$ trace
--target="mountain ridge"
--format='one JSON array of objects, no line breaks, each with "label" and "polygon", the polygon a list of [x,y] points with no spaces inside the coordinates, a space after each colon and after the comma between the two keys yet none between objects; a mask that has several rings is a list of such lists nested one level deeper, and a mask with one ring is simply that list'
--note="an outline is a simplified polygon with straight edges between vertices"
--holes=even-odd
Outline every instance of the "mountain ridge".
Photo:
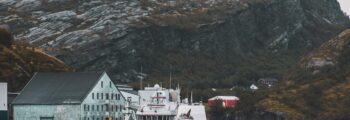
[{"label": "mountain ridge", "polygon": [[[0,14],[0,21],[11,26],[17,38],[25,40],[44,49],[48,53],[57,57],[79,71],[99,71],[106,70],[113,80],[126,83],[137,81],[140,74],[140,68],[142,65],[147,82],[166,82],[170,71],[173,73],[176,82],[187,83],[191,87],[199,84],[209,87],[231,87],[235,85],[248,85],[262,77],[281,78],[287,69],[296,63],[301,55],[317,47],[322,43],[339,33],[349,25],[349,20],[340,9],[338,2],[334,0],[249,0],[234,2],[225,0],[212,3],[205,1],[167,2],[155,1],[145,4],[141,1],[114,1],[110,0],[96,1],[91,0],[83,1],[66,0],[62,1],[42,1],[32,0],[33,4],[23,4],[29,1],[23,0],[19,1],[6,1],[0,8],[4,10]],[[145,26],[132,26],[136,21],[147,25]],[[211,11],[207,8],[216,8]],[[46,7],[42,5],[53,6]],[[58,5],[62,7],[53,7]]]}]

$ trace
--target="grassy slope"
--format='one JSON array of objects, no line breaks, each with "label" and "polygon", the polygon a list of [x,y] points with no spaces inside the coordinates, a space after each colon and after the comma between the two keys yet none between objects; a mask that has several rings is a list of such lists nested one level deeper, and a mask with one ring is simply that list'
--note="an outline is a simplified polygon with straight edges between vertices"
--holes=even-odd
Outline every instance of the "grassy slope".
[{"label": "grassy slope", "polygon": [[8,82],[9,86],[9,91],[15,92],[20,90],[30,79],[32,75],[36,72],[66,71],[72,71],[72,69],[56,58],[46,54],[39,49],[27,46],[28,45],[20,44],[15,44],[17,45],[12,45],[10,49],[2,45],[0,45],[0,78],[1,82]]},{"label": "grassy slope", "polygon": [[[346,119],[349,117],[350,105],[350,98],[349,94],[350,88],[350,48],[348,47],[350,43],[350,30],[346,30],[335,38],[323,44],[321,47],[302,59],[297,67],[293,70],[290,73],[286,78],[287,82],[279,88],[276,88],[275,92],[270,92],[266,97],[256,104],[256,107],[265,109],[271,112],[282,112],[288,118],[297,120],[304,119]],[[310,65],[314,60],[329,61],[333,63],[322,66],[314,65],[315,66]]]}]

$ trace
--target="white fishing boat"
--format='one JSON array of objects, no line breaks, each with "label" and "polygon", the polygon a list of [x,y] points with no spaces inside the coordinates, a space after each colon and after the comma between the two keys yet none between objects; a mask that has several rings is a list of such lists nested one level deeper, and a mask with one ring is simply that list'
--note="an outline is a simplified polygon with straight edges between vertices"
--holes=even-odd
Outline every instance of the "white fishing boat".
[{"label": "white fishing boat", "polygon": [[174,89],[165,89],[160,86],[157,84],[153,86],[155,87],[147,87],[146,86],[144,90],[139,90],[140,102],[140,106],[137,110],[136,115],[137,120],[175,120],[176,114],[177,116],[177,111],[179,104],[180,94],[180,89],[172,90]]},{"label": "white fishing boat", "polygon": [[[190,105],[193,102],[181,102],[180,93],[181,91],[179,86],[175,89],[168,89],[164,88],[158,84],[157,84],[152,87],[146,87],[138,91],[139,100],[137,105],[133,104],[129,106],[137,106],[137,107],[135,112],[130,111],[132,107],[126,108],[125,106],[125,116],[126,120],[206,120],[206,117],[204,107],[202,104]],[[192,94],[191,99],[192,101]],[[132,100],[135,101],[137,100]]]}]

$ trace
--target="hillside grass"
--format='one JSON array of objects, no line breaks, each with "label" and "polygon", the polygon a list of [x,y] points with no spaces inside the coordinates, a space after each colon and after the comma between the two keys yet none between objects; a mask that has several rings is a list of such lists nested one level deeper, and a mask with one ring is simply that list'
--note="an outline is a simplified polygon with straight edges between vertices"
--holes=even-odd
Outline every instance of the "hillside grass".
[{"label": "hillside grass", "polygon": [[[280,112],[284,113],[284,117],[288,119],[297,120],[303,119],[307,120],[311,119],[318,120],[328,119],[329,120],[334,120],[349,119],[348,112],[350,109],[350,98],[349,94],[350,86],[350,50],[348,47],[350,43],[350,31],[346,30],[338,36],[331,40],[324,43],[321,47],[302,59],[298,65],[287,75],[285,84],[275,89],[275,92],[266,94],[266,97],[256,104],[256,107],[270,111],[275,113]],[[328,65],[316,68],[310,68],[304,65],[309,62],[313,58],[330,59],[334,61],[335,65]]]},{"label": "hillside grass", "polygon": [[35,72],[61,72],[72,71],[73,69],[66,65],[61,61],[52,56],[49,55],[43,52],[41,49],[29,46],[25,44],[20,43],[16,43],[9,48],[0,44],[0,78],[1,82],[8,82],[9,86],[9,91],[14,92],[18,92],[30,79]]}]

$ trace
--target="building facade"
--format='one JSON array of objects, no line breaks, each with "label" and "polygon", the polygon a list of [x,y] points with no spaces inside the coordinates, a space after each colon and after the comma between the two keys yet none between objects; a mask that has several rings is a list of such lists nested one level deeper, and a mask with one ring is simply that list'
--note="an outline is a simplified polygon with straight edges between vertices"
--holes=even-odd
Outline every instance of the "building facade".
[{"label": "building facade", "polygon": [[20,95],[18,95],[12,104],[14,112],[14,120],[104,120],[106,119],[119,120],[123,119],[122,109],[125,102],[125,99],[115,85],[110,79],[106,73],[37,73],[26,86],[22,91]]},{"label": "building facade", "polygon": [[126,101],[124,97],[107,75],[105,74],[88,95],[81,105],[81,109],[83,117],[82,120],[104,120],[108,117],[112,118],[114,120],[122,120],[122,115],[123,117],[122,111],[124,107],[124,105]]},{"label": "building facade", "polygon": [[8,120],[8,110],[7,95],[7,83],[0,83],[0,120]]},{"label": "building facade", "polygon": [[275,86],[273,85],[277,84],[278,80],[274,78],[262,78],[258,80],[258,83],[263,86]]}]

